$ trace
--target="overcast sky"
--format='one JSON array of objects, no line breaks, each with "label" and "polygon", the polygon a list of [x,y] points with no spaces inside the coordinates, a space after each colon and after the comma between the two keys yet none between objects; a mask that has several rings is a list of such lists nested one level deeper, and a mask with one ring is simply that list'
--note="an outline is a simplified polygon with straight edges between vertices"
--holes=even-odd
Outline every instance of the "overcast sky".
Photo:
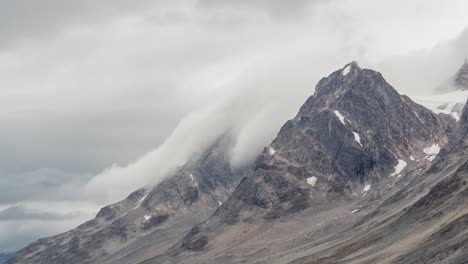
[{"label": "overcast sky", "polygon": [[92,217],[101,206],[117,201],[139,187],[155,183],[193,154],[209,144],[211,140],[228,129],[234,130],[238,137],[231,155],[233,166],[250,160],[272,140],[282,123],[293,116],[308,96],[312,95],[318,80],[355,59],[362,67],[378,69],[399,92],[411,95],[425,95],[454,74],[468,55],[468,0],[296,0],[182,0],[178,1],[160,0],[0,0],[0,252],[16,250],[39,238],[65,231]]}]

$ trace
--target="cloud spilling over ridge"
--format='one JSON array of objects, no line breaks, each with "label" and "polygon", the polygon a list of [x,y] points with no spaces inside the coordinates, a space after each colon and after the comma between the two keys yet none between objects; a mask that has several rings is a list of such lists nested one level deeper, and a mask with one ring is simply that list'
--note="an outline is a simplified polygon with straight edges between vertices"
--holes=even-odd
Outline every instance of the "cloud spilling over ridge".
[{"label": "cloud spilling over ridge", "polygon": [[[308,45],[293,44],[289,47],[297,52],[283,53],[279,50],[274,50],[276,57],[260,56],[234,78],[227,82],[223,88],[214,92],[212,101],[217,103],[207,105],[185,117],[166,141],[160,146],[136,161],[126,166],[115,165],[96,176],[86,186],[87,194],[100,196],[104,194],[106,202],[121,199],[134,190],[142,186],[156,184],[179,166],[185,163],[191,156],[204,150],[217,138],[227,131],[233,133],[236,141],[231,151],[231,164],[237,166],[252,161],[274,137],[283,123],[293,117],[305,99],[313,94],[315,82],[347,63],[347,53],[343,52],[337,60],[330,59],[333,50],[322,49],[320,55]],[[467,53],[466,47],[462,45],[466,39],[468,31],[464,31],[458,38],[442,43],[429,51],[410,53],[411,62],[396,56],[377,64],[363,59],[360,66],[380,69],[396,88],[402,92],[423,92],[432,93],[437,86],[422,85],[426,79],[426,73],[430,71],[434,79],[430,83],[437,83],[438,78],[442,80],[454,72]],[[415,74],[407,79],[401,77],[412,71]],[[398,72],[391,69],[405,69],[407,72]],[[323,61],[322,57],[327,57],[328,61]],[[428,61],[438,62],[428,65]]]},{"label": "cloud spilling over ridge", "polygon": [[92,179],[86,186],[86,193],[91,195],[104,196],[106,201],[110,201],[122,198],[127,195],[132,191],[147,185],[151,185],[156,183],[161,179],[179,166],[183,165],[191,156],[202,151],[219,136],[226,131],[230,124],[228,119],[222,113],[215,110],[217,106],[204,109],[190,114],[181,121],[175,130],[163,144],[154,150],[146,154],[135,162],[125,166],[114,165]]},{"label": "cloud spilling over ridge", "polygon": [[[259,76],[263,73],[257,71],[251,80],[242,79],[242,81],[231,83],[232,87],[226,90],[221,94],[215,93],[216,103],[205,106],[200,109],[189,114],[181,121],[174,131],[163,144],[134,162],[125,166],[115,165],[107,169],[90,180],[86,187],[87,194],[103,198],[108,202],[123,198],[132,191],[146,185],[154,185],[194,155],[201,153],[221,135],[228,132],[234,135],[235,142],[231,155],[233,166],[240,166],[252,160],[274,136],[283,122],[289,118],[298,108],[298,101],[302,101],[306,94],[313,94],[313,86],[308,85],[309,81],[303,80],[303,91],[291,93],[288,102],[284,102],[283,92],[286,84],[284,79],[274,82],[270,79],[262,79],[268,76]],[[290,79],[289,85],[298,85],[297,81]],[[281,67],[273,70],[285,70]],[[289,67],[290,70],[298,68]]]}]

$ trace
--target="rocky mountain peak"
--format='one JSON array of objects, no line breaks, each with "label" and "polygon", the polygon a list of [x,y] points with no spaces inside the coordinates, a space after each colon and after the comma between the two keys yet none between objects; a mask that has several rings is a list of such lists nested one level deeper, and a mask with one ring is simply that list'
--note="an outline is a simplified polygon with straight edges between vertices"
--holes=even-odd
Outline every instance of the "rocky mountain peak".
[{"label": "rocky mountain peak", "polygon": [[463,90],[468,90],[468,59],[466,59],[464,64],[461,68],[457,73],[455,79],[455,83],[458,89]]},{"label": "rocky mountain peak", "polygon": [[356,61],[352,61],[344,66],[341,71],[342,75],[346,75],[351,72],[351,73],[356,71],[360,71],[361,69],[361,68]]},{"label": "rocky mountain peak", "polygon": [[358,101],[364,104],[370,104],[370,102],[375,102],[380,101],[379,105],[397,105],[401,104],[402,98],[395,89],[388,84],[381,74],[375,71],[367,69],[361,69],[356,62],[351,62],[341,69],[334,72],[327,77],[322,79],[316,87],[314,95],[308,99],[299,112],[299,115],[305,115],[318,109],[322,110],[331,109],[339,105],[345,106],[346,105],[353,107]]},{"label": "rocky mountain peak", "polygon": [[355,198],[362,197],[373,192],[381,182],[393,177],[399,177],[406,166],[416,159],[427,159],[424,148],[444,146],[447,141],[446,133],[455,124],[449,124],[429,110],[415,103],[408,97],[400,95],[378,72],[361,68],[353,62],[334,72],[319,82],[313,96],[309,97],[294,119],[290,120],[283,126],[274,140],[257,159],[254,172],[242,182],[224,206],[219,208],[217,214],[228,222],[252,218],[257,212],[267,218],[273,218],[342,197]]}]

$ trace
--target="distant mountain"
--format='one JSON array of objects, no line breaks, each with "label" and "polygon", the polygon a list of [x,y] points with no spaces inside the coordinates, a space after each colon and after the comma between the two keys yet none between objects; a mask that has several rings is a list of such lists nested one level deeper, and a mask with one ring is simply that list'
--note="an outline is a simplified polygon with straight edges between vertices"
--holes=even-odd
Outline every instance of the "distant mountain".
[{"label": "distant mountain", "polygon": [[466,60],[465,63],[457,72],[453,77],[444,84],[439,86],[437,89],[438,94],[431,95],[419,96],[414,98],[415,101],[421,104],[430,109],[436,113],[443,113],[452,115],[457,121],[460,117],[465,103],[468,99],[468,63]]},{"label": "distant mountain", "polygon": [[5,262],[7,260],[13,257],[14,255],[14,253],[0,253],[0,264]]},{"label": "distant mountain", "polygon": [[438,93],[444,93],[456,91],[456,90],[461,91],[467,91],[468,89],[468,58],[467,60],[466,58],[464,63],[461,67],[456,73],[455,75],[454,75],[444,83],[440,85],[437,89]]},{"label": "distant mountain", "polygon": [[466,59],[464,64],[461,68],[457,73],[455,77],[455,83],[456,87],[460,90],[468,90],[468,59]]}]

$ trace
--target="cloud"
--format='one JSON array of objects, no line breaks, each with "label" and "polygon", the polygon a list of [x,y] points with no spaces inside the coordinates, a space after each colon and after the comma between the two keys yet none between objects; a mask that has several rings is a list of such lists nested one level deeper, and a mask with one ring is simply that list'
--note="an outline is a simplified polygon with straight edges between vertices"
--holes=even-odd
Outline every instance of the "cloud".
[{"label": "cloud", "polygon": [[154,6],[156,1],[148,1],[144,0],[130,4],[126,1],[119,0],[115,1],[106,0],[94,1],[90,0],[72,1],[48,0],[41,1],[19,0],[4,0],[1,2],[0,15],[0,42],[0,46],[11,45],[36,38],[52,37],[71,27],[83,27],[83,24],[90,26],[97,23],[105,23],[113,19],[124,16],[129,16],[150,6]]},{"label": "cloud", "polygon": [[92,174],[84,174],[62,171],[57,169],[47,168],[40,168],[35,170],[4,175],[0,178],[0,205],[9,203],[34,200],[37,201],[51,201],[67,199],[81,199],[82,195],[76,187],[84,184],[86,180],[92,177]]},{"label": "cloud", "polygon": [[304,18],[307,14],[310,7],[323,0],[298,0],[293,2],[285,0],[255,0],[251,1],[245,0],[234,1],[222,0],[202,0],[198,1],[198,8],[207,9],[211,11],[215,10],[217,11],[221,10],[224,12],[228,11],[243,12],[250,12],[266,14],[268,16],[272,19],[279,20],[294,20]]},{"label": "cloud", "polygon": [[62,214],[55,212],[45,212],[32,209],[21,206],[12,206],[0,211],[0,221],[9,220],[22,220],[26,219],[31,220],[62,220],[67,219],[76,218],[81,215],[76,212],[72,213]]}]

